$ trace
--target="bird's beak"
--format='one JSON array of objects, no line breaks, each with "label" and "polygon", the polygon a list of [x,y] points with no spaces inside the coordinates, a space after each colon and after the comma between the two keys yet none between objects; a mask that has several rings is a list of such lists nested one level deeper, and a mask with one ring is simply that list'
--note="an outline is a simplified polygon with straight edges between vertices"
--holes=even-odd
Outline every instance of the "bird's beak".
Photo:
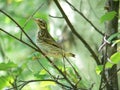
[{"label": "bird's beak", "polygon": [[38,19],[32,18],[32,20],[33,20],[37,23],[39,23]]},{"label": "bird's beak", "polygon": [[37,19],[33,18],[34,21],[36,22],[40,29],[46,29],[46,26],[42,23],[41,23],[39,19],[35,18]]}]

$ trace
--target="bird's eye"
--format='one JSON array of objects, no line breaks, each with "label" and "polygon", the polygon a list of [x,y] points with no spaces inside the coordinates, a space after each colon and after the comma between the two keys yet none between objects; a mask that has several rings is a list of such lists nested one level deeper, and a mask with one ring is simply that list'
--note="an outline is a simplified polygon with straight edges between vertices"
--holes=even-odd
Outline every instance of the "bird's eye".
[{"label": "bird's eye", "polygon": [[45,26],[45,22],[41,20],[39,20],[40,24],[43,26]]},{"label": "bird's eye", "polygon": [[40,28],[42,29],[46,29],[47,27],[46,22],[44,20],[40,19],[38,19],[37,22]]},{"label": "bird's eye", "polygon": [[39,20],[40,23],[43,23],[43,21]]},{"label": "bird's eye", "polygon": [[44,33],[43,31],[38,34],[42,37],[45,35],[45,31]]}]

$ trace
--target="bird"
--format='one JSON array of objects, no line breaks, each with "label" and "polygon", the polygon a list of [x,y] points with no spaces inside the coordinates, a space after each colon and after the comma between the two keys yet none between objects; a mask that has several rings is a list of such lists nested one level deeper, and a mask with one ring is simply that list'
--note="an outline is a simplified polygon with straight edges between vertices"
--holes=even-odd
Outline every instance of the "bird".
[{"label": "bird", "polygon": [[38,29],[36,35],[36,43],[37,45],[45,55],[45,56],[54,57],[52,58],[66,57],[75,57],[75,54],[68,52],[65,51],[54,39],[50,34],[48,31],[47,26],[47,24],[45,20],[40,18],[34,18],[34,20],[36,23],[38,27]]}]

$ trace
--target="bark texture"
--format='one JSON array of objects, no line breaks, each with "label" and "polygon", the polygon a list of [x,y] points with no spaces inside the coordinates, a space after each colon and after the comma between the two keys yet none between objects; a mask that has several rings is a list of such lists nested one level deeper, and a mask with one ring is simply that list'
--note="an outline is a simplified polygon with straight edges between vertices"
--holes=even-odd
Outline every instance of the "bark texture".
[{"label": "bark texture", "polygon": [[[107,22],[106,25],[106,34],[108,37],[113,34],[118,32],[118,24],[119,10],[119,0],[118,1],[116,0],[107,0],[106,4],[107,2],[107,8],[108,12],[113,11],[115,11],[117,14],[114,18],[113,20]],[[119,90],[118,87],[118,80],[117,73],[115,73],[117,74],[113,73],[117,71],[117,65],[115,65],[110,69],[108,70],[107,74],[107,78],[108,80],[111,76],[112,78],[111,80],[110,78],[110,81],[108,81],[107,87],[106,85],[107,90]],[[107,46],[106,50],[107,52],[107,54],[106,54],[108,58],[114,53],[117,51],[117,46],[113,47]],[[113,78],[112,76],[114,74],[115,74]]]}]

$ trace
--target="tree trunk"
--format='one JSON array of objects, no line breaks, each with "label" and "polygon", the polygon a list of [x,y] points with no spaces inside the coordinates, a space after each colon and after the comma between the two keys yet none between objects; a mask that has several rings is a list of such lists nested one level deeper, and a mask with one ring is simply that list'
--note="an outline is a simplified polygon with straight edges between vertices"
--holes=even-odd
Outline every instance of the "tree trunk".
[{"label": "tree trunk", "polygon": [[[118,32],[118,24],[119,10],[119,0],[107,0],[107,8],[108,12],[113,11],[115,11],[117,14],[114,18],[113,20],[107,22],[106,25],[106,34],[108,37],[113,34]],[[112,79],[108,82],[107,87],[106,85],[107,90],[119,90],[118,87],[118,81],[117,72],[116,75],[115,73],[117,69],[117,65],[115,65],[110,69],[108,70],[108,74],[107,79],[110,78],[114,73],[115,75],[114,74],[114,78],[113,76]],[[106,49],[107,53],[107,56],[108,58],[114,53],[117,51],[117,46],[113,47],[107,46],[107,51]]]}]

